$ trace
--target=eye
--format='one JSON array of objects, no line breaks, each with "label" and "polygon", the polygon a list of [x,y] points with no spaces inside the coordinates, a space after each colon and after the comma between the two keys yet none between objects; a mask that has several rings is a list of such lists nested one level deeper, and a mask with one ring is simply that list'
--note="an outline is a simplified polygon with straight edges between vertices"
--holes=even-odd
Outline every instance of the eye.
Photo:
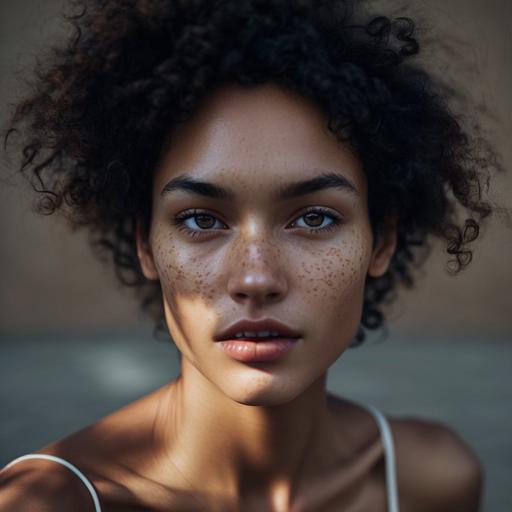
[{"label": "eye", "polygon": [[[305,225],[301,226],[297,226],[297,221],[294,221],[294,227],[299,227],[308,229],[311,232],[322,232],[329,231],[336,228],[341,222],[341,217],[332,213],[328,209],[316,207],[317,208],[312,208],[303,213],[298,219],[304,219]],[[325,220],[330,218],[331,220],[329,223],[325,224]]]},{"label": "eye", "polygon": [[[178,228],[179,230],[184,232],[191,237],[196,238],[203,235],[202,231],[206,231],[212,229],[219,229],[215,227],[216,222],[218,222],[224,226],[226,225],[220,221],[213,215],[205,211],[197,210],[187,210],[176,215],[173,222]],[[199,229],[195,229],[196,225]]]},{"label": "eye", "polygon": [[[197,238],[210,234],[211,230],[228,229],[228,227],[214,215],[205,211],[194,209],[181,212],[174,217],[173,224],[177,226],[180,231],[193,238]],[[305,229],[312,233],[320,233],[329,231],[334,229],[341,224],[342,220],[340,216],[325,208],[317,207],[309,209],[297,218],[290,226]],[[306,225],[299,225],[302,218]],[[331,219],[327,224],[324,221]]]}]

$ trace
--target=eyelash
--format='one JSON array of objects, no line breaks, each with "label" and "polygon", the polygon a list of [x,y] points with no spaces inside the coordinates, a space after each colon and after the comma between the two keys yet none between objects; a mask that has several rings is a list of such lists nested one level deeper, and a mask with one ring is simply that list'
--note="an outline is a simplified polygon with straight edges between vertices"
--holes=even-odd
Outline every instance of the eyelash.
[{"label": "eyelash", "polygon": [[[181,231],[193,238],[199,238],[209,233],[212,228],[208,228],[196,230],[190,229],[185,225],[185,221],[190,218],[196,217],[200,215],[203,215],[217,219],[215,216],[208,212],[203,210],[194,209],[192,210],[186,210],[176,215],[172,222]],[[303,212],[297,219],[305,216],[310,213],[315,213],[332,219],[332,222],[322,228],[301,228],[306,229],[311,233],[324,233],[332,230],[339,226],[342,222],[341,217],[333,214],[330,210],[319,207],[314,207]]]}]

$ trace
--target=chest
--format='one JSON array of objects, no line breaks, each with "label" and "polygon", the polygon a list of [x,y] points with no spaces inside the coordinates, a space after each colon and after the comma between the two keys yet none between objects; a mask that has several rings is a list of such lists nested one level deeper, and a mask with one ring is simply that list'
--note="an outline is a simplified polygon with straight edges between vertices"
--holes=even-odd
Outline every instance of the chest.
[{"label": "chest", "polygon": [[320,481],[312,483],[305,488],[298,490],[298,500],[291,506],[284,503],[273,502],[263,495],[242,504],[225,501],[220,497],[204,495],[184,489],[169,489],[153,482],[141,481],[129,486],[102,482],[95,483],[99,494],[103,512],[214,512],[388,512],[386,482],[384,461],[381,460],[362,474],[358,474],[355,467],[352,474],[345,472],[335,472]]}]

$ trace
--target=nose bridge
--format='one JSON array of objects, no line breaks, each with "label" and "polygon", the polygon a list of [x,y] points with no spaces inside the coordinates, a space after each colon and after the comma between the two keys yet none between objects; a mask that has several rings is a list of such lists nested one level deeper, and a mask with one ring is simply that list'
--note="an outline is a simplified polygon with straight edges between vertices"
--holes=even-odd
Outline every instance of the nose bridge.
[{"label": "nose bridge", "polygon": [[270,257],[272,252],[275,252],[272,242],[267,238],[262,238],[258,239],[246,239],[241,241],[239,248],[238,257],[243,259],[246,263],[252,267],[264,266],[268,265]]},{"label": "nose bridge", "polygon": [[280,247],[274,237],[266,219],[248,215],[241,224],[239,232],[233,248],[234,256],[240,263],[245,262],[245,264],[255,269],[261,266],[262,268],[272,263],[276,264],[279,263]]},{"label": "nose bridge", "polygon": [[234,242],[229,260],[229,293],[236,300],[253,298],[259,300],[277,299],[285,294],[287,289],[286,279],[283,270],[283,263],[279,246],[263,224],[254,222],[240,230],[237,240]]},{"label": "nose bridge", "polygon": [[232,257],[235,263],[235,267],[247,273],[275,274],[279,271],[280,261],[280,252],[278,244],[272,240],[271,235],[262,230],[248,235],[241,235],[234,245]]}]

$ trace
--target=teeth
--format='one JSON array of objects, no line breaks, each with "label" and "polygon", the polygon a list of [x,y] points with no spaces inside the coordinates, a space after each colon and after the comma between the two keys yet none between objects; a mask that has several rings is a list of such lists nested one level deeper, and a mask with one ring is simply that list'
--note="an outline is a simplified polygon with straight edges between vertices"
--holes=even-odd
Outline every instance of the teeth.
[{"label": "teeth", "polygon": [[245,331],[243,332],[239,332],[235,334],[236,339],[237,338],[247,338],[262,337],[260,338],[269,337],[273,336],[271,337],[279,336],[279,333],[276,331],[260,331],[256,332],[250,331]]}]

